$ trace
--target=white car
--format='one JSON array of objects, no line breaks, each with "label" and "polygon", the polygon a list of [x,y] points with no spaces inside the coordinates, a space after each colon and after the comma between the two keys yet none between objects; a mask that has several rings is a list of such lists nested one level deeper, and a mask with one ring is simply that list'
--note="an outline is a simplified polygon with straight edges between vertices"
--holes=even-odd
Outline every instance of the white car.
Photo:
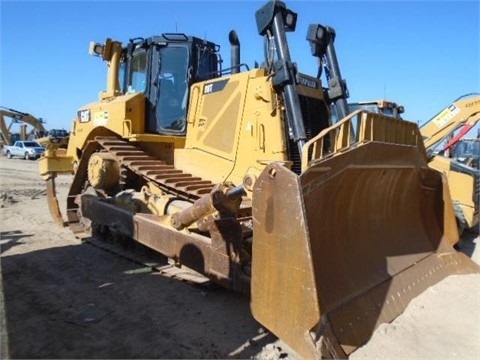
[{"label": "white car", "polygon": [[46,149],[38,143],[34,141],[17,141],[11,146],[4,146],[2,150],[5,155],[10,159],[14,157],[14,156],[23,158],[27,160],[31,159],[33,160],[38,158],[42,156]]}]

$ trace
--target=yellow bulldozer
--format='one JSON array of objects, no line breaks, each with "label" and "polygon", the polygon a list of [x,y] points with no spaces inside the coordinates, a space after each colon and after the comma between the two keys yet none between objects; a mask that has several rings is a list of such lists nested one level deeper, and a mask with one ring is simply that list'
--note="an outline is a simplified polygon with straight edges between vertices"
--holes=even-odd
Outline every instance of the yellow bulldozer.
[{"label": "yellow bulldozer", "polygon": [[37,143],[38,142],[47,148],[52,147],[57,148],[61,148],[66,149],[68,145],[69,137],[69,132],[64,129],[50,129],[44,136],[37,139]]},{"label": "yellow bulldozer", "polygon": [[[240,62],[240,41],[235,31],[229,32],[231,65],[224,69],[218,44],[177,32],[130,40],[126,46],[114,40],[90,44],[90,52],[107,62],[107,87],[98,100],[78,109],[65,155],[50,148],[39,161],[40,173],[46,183],[49,208],[56,223],[68,225],[76,236],[122,237],[144,245],[228,288],[250,297],[253,317],[305,358],[344,358],[368,341],[373,331],[382,323],[389,322],[401,314],[412,299],[448,275],[478,272],[480,267],[451,246],[459,240],[445,176],[429,167],[426,152],[417,124],[366,111],[356,111],[331,125],[330,107],[335,91],[326,92],[319,77],[300,73],[288,50],[287,33],[296,29],[297,14],[280,1],[269,1],[254,13],[258,32],[265,39],[265,63],[252,69]],[[310,24],[306,36],[312,55],[321,59],[334,45],[326,26]],[[61,214],[55,190],[55,177],[62,174],[75,174],[67,197],[66,216]]]},{"label": "yellow bulldozer", "polygon": [[367,101],[355,102],[350,102],[348,105],[351,112],[355,111],[359,109],[366,110],[371,112],[375,112],[379,113],[396,118],[401,118],[401,114],[405,112],[403,105],[398,104],[388,100],[382,99],[380,100]]}]

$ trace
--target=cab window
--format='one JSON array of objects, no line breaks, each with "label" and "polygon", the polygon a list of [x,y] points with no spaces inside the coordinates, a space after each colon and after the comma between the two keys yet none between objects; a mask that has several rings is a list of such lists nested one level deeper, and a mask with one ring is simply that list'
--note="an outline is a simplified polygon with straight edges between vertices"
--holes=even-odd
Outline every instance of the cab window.
[{"label": "cab window", "polygon": [[187,47],[179,46],[169,46],[160,49],[161,65],[158,74],[158,99],[156,109],[156,117],[161,129],[168,131],[181,132],[185,131],[185,124],[188,96],[188,81],[187,77],[188,71],[188,67],[189,51]]},{"label": "cab window", "polygon": [[143,49],[141,49],[135,52],[130,60],[128,76],[127,89],[128,92],[143,92],[146,90],[147,68],[147,52]]}]

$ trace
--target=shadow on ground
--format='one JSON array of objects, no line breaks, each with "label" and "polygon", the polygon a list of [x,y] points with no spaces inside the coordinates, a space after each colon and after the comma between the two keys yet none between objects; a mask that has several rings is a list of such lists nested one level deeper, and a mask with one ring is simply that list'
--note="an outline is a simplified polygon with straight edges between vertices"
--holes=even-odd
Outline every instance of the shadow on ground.
[{"label": "shadow on ground", "polygon": [[468,230],[464,231],[458,244],[455,245],[456,250],[457,250],[465,254],[471,258],[475,252],[476,248],[477,245],[476,240],[479,236],[479,235],[478,231],[475,231]]},{"label": "shadow on ground", "polygon": [[24,234],[22,231],[18,230],[12,230],[14,231],[10,231],[0,232],[0,254],[4,252],[5,252],[13,247],[21,244],[21,240],[26,237],[30,237],[34,235],[32,234]]},{"label": "shadow on ground", "polygon": [[[3,254],[1,261],[5,307],[6,328],[10,358],[63,358],[121,358],[125,359],[142,358],[210,358],[249,358],[260,352],[263,346],[276,340],[272,335],[263,331],[250,312],[248,299],[236,293],[219,288],[194,285],[166,277],[148,267],[143,266],[83,242],[77,245],[53,248],[15,255]],[[9,234],[11,241],[15,242],[22,234]]]}]

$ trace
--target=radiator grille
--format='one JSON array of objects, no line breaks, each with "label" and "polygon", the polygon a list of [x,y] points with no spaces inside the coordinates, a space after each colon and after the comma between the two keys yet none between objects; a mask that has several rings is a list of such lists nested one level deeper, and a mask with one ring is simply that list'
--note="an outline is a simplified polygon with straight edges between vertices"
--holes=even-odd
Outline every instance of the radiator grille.
[{"label": "radiator grille", "polygon": [[[304,126],[307,138],[307,141],[311,139],[324,129],[330,126],[329,115],[326,105],[322,100],[299,95],[300,104]],[[301,173],[301,159],[298,148],[293,139],[289,138],[288,148],[289,154],[289,159],[293,162],[291,170],[298,175]]]}]

